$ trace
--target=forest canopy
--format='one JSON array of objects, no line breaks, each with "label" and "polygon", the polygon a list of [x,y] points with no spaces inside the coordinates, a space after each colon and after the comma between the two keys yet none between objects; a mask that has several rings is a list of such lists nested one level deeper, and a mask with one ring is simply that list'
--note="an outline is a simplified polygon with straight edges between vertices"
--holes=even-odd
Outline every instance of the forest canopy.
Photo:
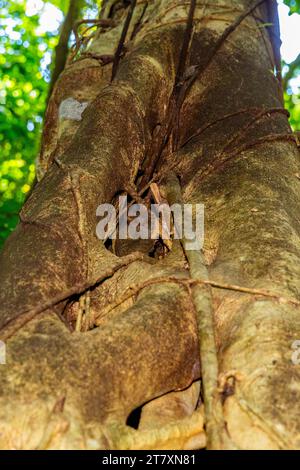
[{"label": "forest canopy", "polygon": [[[57,46],[64,22],[70,8],[70,0],[54,0],[50,1],[34,0],[0,0],[0,248],[17,223],[19,211],[35,179],[35,160],[39,150],[42,125],[55,61],[55,47]],[[300,130],[300,54],[290,62],[282,61],[283,79],[286,106],[290,113],[290,122],[294,131]],[[95,18],[99,8],[99,0],[82,0],[79,4],[81,18]],[[289,15],[300,22],[300,0],[285,0],[285,4],[289,7]],[[69,47],[74,43],[74,33],[69,35]]]}]

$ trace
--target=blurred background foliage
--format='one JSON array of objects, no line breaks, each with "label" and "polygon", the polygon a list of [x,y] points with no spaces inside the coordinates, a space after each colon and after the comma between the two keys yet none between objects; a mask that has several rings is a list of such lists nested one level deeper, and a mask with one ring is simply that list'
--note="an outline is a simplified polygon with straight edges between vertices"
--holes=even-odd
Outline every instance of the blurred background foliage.
[{"label": "blurred background foliage", "polygon": [[[0,248],[7,237],[17,224],[19,211],[34,179],[35,173],[35,160],[38,153],[43,119],[51,75],[54,51],[59,39],[60,29],[68,12],[71,0],[0,0]],[[295,131],[300,129],[300,98],[299,94],[300,68],[300,56],[295,60],[283,64],[286,106],[291,114],[291,123]],[[100,0],[81,0],[79,17],[96,18]],[[290,15],[300,16],[300,0],[283,0],[290,10]],[[299,39],[295,36],[294,41]]]},{"label": "blurred background foliage", "polygon": [[[298,49],[298,53],[294,58],[293,55],[281,53],[286,61],[282,60],[283,64],[283,80],[284,90],[285,106],[290,112],[290,122],[294,131],[300,131],[300,0],[284,0],[283,3],[289,7],[289,14],[291,17],[291,21],[285,25],[281,25],[282,38],[285,38],[287,45],[287,49],[291,49],[294,54]],[[294,46],[289,47],[289,43],[293,42]],[[290,30],[288,35],[286,30]]]}]

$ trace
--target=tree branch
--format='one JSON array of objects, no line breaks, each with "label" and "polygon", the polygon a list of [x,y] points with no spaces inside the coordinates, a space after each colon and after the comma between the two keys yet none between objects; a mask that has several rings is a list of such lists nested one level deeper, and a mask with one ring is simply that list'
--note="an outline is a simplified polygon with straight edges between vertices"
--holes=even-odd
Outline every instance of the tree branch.
[{"label": "tree branch", "polygon": [[131,4],[126,18],[125,21],[121,35],[115,54],[112,70],[111,82],[113,81],[116,75],[118,67],[122,52],[123,52],[124,44],[129,27],[136,4],[136,0],[131,0]]},{"label": "tree branch", "polygon": [[55,49],[55,54],[54,67],[51,76],[51,81],[49,86],[48,95],[47,102],[51,95],[54,86],[60,74],[64,69],[67,60],[68,50],[68,44],[70,36],[76,20],[79,14],[80,8],[80,0],[70,0],[69,8],[66,16],[61,28],[61,32],[60,34],[59,41]]}]

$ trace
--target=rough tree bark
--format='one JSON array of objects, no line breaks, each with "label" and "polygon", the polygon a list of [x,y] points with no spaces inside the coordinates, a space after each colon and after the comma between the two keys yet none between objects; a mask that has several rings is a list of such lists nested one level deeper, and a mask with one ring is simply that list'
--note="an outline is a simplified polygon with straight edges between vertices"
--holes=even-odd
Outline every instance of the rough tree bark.
[{"label": "rough tree bark", "polygon": [[[293,340],[300,338],[299,300],[300,254],[299,154],[282,103],[278,62],[278,41],[266,26],[276,2],[223,1],[139,0],[130,5],[116,1],[104,3],[97,32],[88,48],[77,54],[57,82],[48,106],[38,169],[39,182],[20,213],[20,223],[7,242],[1,256],[0,339],[6,342],[7,364],[0,367],[0,448],[98,448],[188,448],[279,449],[300,448],[299,367],[291,362]],[[185,253],[185,243],[174,242],[171,251],[161,259],[147,256],[153,247],[145,243],[117,241],[112,250],[96,238],[96,208],[100,203],[112,201],[121,193],[148,199],[149,191],[140,189],[154,179],[162,195],[172,202],[205,203],[205,243],[202,252]],[[128,415],[142,406],[138,429],[129,426]]]}]

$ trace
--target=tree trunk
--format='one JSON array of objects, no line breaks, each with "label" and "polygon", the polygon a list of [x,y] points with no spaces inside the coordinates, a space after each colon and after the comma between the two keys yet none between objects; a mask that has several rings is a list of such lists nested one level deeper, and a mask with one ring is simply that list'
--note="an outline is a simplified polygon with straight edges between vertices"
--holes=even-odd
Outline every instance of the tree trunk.
[{"label": "tree trunk", "polygon": [[[56,83],[48,107],[37,173],[39,181],[20,213],[20,223],[1,253],[0,339],[6,343],[6,366],[0,366],[0,448],[123,449],[154,448],[197,449],[205,446],[215,449],[300,449],[300,371],[293,357],[292,343],[300,337],[299,300],[300,256],[299,153],[283,107],[278,66],[278,40],[270,41],[268,27],[271,5],[274,19],[275,2],[219,1],[198,3],[173,0],[136,1],[129,5],[114,1],[105,2],[97,32],[89,46],[69,64]],[[149,181],[156,182],[160,194],[170,202],[205,204],[205,240],[202,252],[186,252],[185,241],[175,241],[166,256],[149,257],[158,247],[144,241],[116,240],[111,248],[96,237],[96,209],[100,203],[113,202],[120,193],[149,200]],[[141,410],[140,419],[133,419],[136,408]]]}]

